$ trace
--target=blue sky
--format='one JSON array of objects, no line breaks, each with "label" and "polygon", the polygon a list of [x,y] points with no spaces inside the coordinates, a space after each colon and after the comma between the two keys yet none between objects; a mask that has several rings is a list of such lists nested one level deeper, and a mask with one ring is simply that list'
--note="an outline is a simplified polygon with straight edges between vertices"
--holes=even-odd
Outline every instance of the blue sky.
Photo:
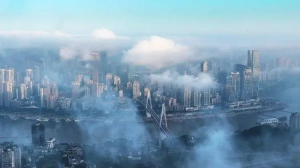
[{"label": "blue sky", "polygon": [[223,35],[227,34],[244,35],[300,35],[300,0],[0,0],[0,31],[18,30],[23,31],[54,31],[59,30],[64,32],[85,34],[100,28],[105,28],[112,31],[118,35],[209,35]]}]

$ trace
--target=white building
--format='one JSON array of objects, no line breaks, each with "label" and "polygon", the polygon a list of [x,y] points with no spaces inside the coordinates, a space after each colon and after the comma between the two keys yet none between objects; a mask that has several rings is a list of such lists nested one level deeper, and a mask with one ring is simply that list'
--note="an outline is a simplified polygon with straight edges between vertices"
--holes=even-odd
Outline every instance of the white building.
[{"label": "white building", "polygon": [[47,141],[46,142],[48,148],[53,148],[54,147],[55,139],[56,138],[51,138]]},{"label": "white building", "polygon": [[123,90],[119,90],[119,97],[122,98],[123,96]]},{"label": "white building", "polygon": [[140,83],[138,81],[134,81],[133,86],[133,98],[135,99],[141,96],[140,87]]}]

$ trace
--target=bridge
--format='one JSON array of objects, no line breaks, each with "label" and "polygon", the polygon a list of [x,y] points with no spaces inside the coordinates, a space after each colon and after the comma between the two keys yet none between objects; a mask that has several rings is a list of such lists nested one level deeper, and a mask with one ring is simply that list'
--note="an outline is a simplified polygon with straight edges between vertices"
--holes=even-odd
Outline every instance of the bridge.
[{"label": "bridge", "polygon": [[166,138],[175,138],[175,137],[168,128],[167,125],[167,123],[166,110],[164,102],[162,105],[161,113],[159,117],[154,110],[153,111],[152,104],[150,90],[149,90],[147,94],[147,99],[145,100],[139,100],[137,99],[136,101],[142,104],[146,109],[146,115],[148,118],[152,117],[158,125],[159,127],[160,133],[160,137],[162,140]]}]

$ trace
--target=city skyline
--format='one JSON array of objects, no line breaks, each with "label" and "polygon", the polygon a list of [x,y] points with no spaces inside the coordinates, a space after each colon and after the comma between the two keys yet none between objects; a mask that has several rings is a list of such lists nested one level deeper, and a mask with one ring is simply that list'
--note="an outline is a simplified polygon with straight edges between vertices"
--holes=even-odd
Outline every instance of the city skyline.
[{"label": "city skyline", "polygon": [[141,1],[132,3],[132,1],[121,1],[117,4],[112,2],[104,1],[92,1],[88,3],[84,1],[79,1],[75,2],[69,1],[53,1],[45,3],[41,3],[35,0],[27,0],[15,2],[5,1],[0,1],[0,36],[5,37],[21,37],[26,39],[41,38],[45,41],[51,38],[67,40],[76,40],[81,39],[86,40],[93,39],[121,41],[125,39],[129,39],[135,42],[153,36],[158,36],[173,40],[180,43],[204,46],[236,46],[240,47],[253,46],[260,47],[277,46],[298,46],[300,31],[300,21],[296,18],[300,13],[297,9],[300,8],[300,2],[292,0],[286,1],[253,1],[241,2],[233,0],[208,2],[210,1],[185,1],[185,4],[180,1],[167,1],[156,3],[158,1]]},{"label": "city skyline", "polygon": [[277,167],[287,168],[300,167],[299,156],[300,117],[298,96],[300,92],[300,19],[300,0],[250,0],[246,1],[234,0],[139,0],[120,0],[116,1],[102,0],[76,1],[0,0],[0,168],[61,167],[72,168],[120,167],[131,168],[194,168],[200,165],[204,168]]}]

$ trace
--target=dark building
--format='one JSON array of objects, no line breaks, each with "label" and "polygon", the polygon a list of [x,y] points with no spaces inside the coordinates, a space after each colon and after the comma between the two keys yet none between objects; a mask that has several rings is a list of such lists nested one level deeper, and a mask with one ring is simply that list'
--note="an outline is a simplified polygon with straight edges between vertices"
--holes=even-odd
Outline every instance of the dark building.
[{"label": "dark building", "polygon": [[127,68],[127,81],[132,82],[134,80],[133,77],[135,74],[135,66],[131,65],[128,65]]},{"label": "dark building", "polygon": [[240,64],[235,64],[234,69],[235,71],[239,72],[240,76],[240,94],[239,99],[242,99],[243,95],[244,88],[245,78],[245,72],[248,67],[244,65]]},{"label": "dark building", "polygon": [[99,60],[98,52],[93,52],[92,54],[93,58],[92,63],[93,61],[92,66],[91,78],[93,82],[98,83],[99,81],[99,68],[98,64]]},{"label": "dark building", "polygon": [[200,69],[201,67],[201,72],[206,73],[208,73],[209,69],[209,66],[207,61],[203,61],[201,64],[201,65]]},{"label": "dark building", "polygon": [[218,71],[218,81],[220,85],[220,94],[222,99],[222,103],[227,102],[228,98],[227,99],[228,95],[226,95],[227,78],[227,72],[223,69],[219,68]]},{"label": "dark building", "polygon": [[106,79],[106,75],[108,72],[108,66],[107,57],[107,53],[105,51],[101,51],[103,52],[100,52],[100,56],[99,69],[100,72],[99,73],[100,82],[105,83]]},{"label": "dark building", "polygon": [[290,117],[290,125],[289,125],[291,129],[295,129],[295,130],[300,128],[300,113],[298,112],[294,113],[292,113]]},{"label": "dark building", "polygon": [[38,123],[33,124],[31,128],[32,138],[32,144],[35,146],[41,146],[45,145],[45,126],[40,122],[36,122]]}]

